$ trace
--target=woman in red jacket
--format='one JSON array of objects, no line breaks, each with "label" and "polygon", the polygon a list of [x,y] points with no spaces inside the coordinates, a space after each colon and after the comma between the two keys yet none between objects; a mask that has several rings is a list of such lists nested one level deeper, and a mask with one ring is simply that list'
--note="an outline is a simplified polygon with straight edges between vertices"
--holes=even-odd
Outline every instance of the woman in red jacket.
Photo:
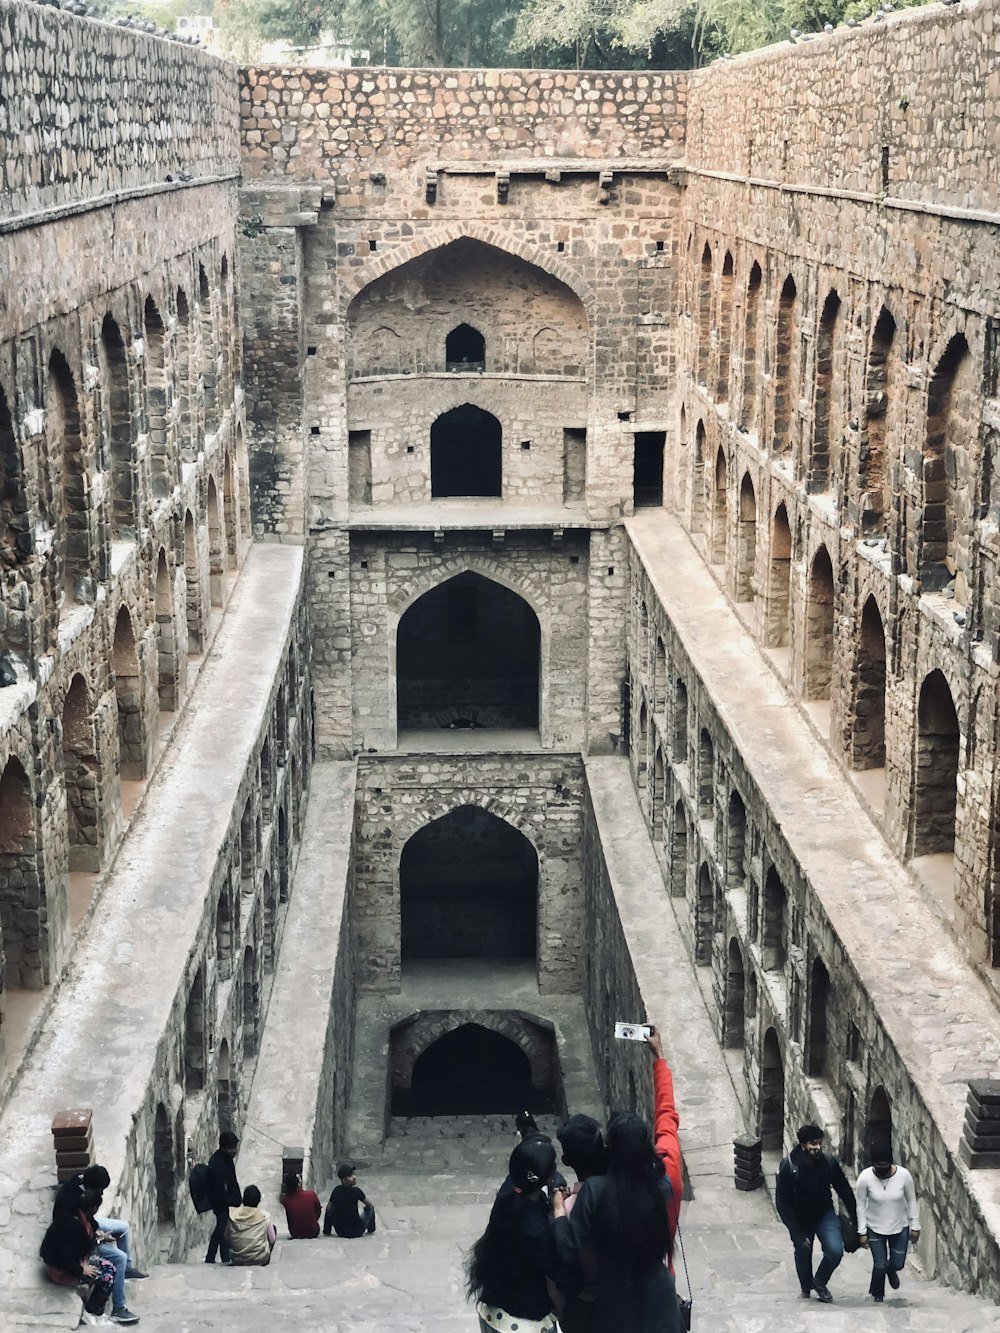
[{"label": "woman in red jacket", "polygon": [[653,1128],[654,1146],[664,1165],[666,1176],[671,1186],[671,1196],[667,1211],[672,1245],[677,1228],[683,1192],[682,1157],[678,1135],[679,1117],[675,1104],[672,1074],[664,1056],[662,1041],[655,1027],[651,1025],[647,1043],[654,1054],[654,1119]]}]

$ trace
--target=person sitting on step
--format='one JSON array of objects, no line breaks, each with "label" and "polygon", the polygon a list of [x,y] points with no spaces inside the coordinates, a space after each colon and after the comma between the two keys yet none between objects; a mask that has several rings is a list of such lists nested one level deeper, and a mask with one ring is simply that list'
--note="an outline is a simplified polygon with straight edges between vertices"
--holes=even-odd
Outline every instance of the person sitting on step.
[{"label": "person sitting on step", "polygon": [[75,1209],[68,1208],[64,1199],[57,1216],[48,1227],[40,1247],[40,1256],[45,1266],[46,1276],[55,1284],[66,1287],[89,1286],[80,1323],[86,1325],[97,1325],[110,1323],[135,1324],[139,1318],[123,1306],[108,1319],[104,1311],[116,1281],[115,1266],[111,1260],[100,1256],[97,1250],[100,1234],[94,1218],[103,1196],[100,1191],[86,1188],[77,1194]]},{"label": "person sitting on step", "polygon": [[281,1198],[291,1239],[313,1239],[320,1235],[320,1218],[322,1209],[320,1199],[314,1191],[302,1188],[302,1176],[291,1171],[284,1179]]},{"label": "person sitting on step", "polygon": [[104,1193],[110,1185],[110,1175],[103,1165],[95,1164],[72,1176],[59,1186],[53,1204],[53,1220],[79,1212],[80,1201],[87,1190],[95,1191],[98,1195],[97,1211],[94,1221],[98,1236],[97,1254],[114,1265],[115,1279],[113,1293],[113,1317],[119,1322],[128,1322],[125,1317],[129,1315],[125,1295],[125,1281],[145,1279],[148,1275],[133,1264],[131,1253],[131,1233],[129,1223],[122,1219],[104,1215],[101,1211]]},{"label": "person sitting on step", "polygon": [[250,1185],[243,1190],[241,1206],[229,1208],[228,1238],[231,1264],[235,1266],[265,1266],[269,1264],[272,1250],[276,1239],[276,1230],[267,1213],[260,1208],[261,1194],[256,1185]]},{"label": "person sitting on step", "polygon": [[342,1164],[338,1171],[338,1177],[341,1183],[332,1191],[325,1213],[323,1231],[328,1237],[334,1230],[339,1237],[354,1238],[375,1232],[375,1208],[357,1185],[354,1165]]}]

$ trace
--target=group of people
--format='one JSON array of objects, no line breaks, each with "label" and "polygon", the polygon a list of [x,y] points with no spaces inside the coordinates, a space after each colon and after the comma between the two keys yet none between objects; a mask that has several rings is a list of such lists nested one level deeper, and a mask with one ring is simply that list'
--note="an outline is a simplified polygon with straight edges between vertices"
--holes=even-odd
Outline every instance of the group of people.
[{"label": "group of people", "polygon": [[[72,1288],[88,1286],[81,1322],[85,1325],[119,1324],[130,1325],[140,1321],[126,1305],[125,1281],[144,1279],[148,1275],[132,1264],[130,1227],[124,1220],[100,1215],[104,1191],[110,1186],[110,1175],[103,1166],[94,1164],[59,1185],[53,1204],[52,1220],[43,1237],[40,1253],[47,1277],[57,1285]],[[106,1313],[109,1297],[112,1303],[111,1314]]]},{"label": "group of people", "polygon": [[[235,1167],[239,1139],[231,1130],[220,1133],[219,1147],[208,1162],[210,1205],[216,1219],[204,1262],[238,1265],[268,1265],[276,1239],[276,1227],[261,1206],[261,1193],[255,1185],[240,1190]],[[333,1189],[324,1215],[323,1234],[351,1238],[373,1233],[375,1229],[375,1208],[357,1184],[354,1165],[344,1163],[338,1170],[339,1184]],[[320,1233],[321,1203],[315,1191],[303,1188],[300,1174],[292,1173],[284,1177],[280,1196],[291,1239],[315,1239]]]},{"label": "group of people", "polygon": [[[798,1129],[798,1144],[778,1166],[775,1204],[792,1240],[801,1296],[809,1300],[814,1291],[820,1301],[828,1304],[833,1299],[828,1284],[845,1253],[844,1227],[832,1201],[834,1190],[846,1208],[848,1238],[857,1237],[857,1245],[870,1251],[873,1264],[869,1292],[874,1303],[883,1303],[886,1280],[894,1290],[900,1286],[899,1274],[905,1265],[909,1243],[919,1240],[920,1220],[913,1177],[907,1169],[894,1162],[889,1140],[876,1141],[871,1148],[872,1165],[860,1173],[853,1193],[839,1161],[823,1149],[824,1131],[813,1123]],[[814,1240],[819,1241],[823,1258],[813,1272]]]},{"label": "group of people", "polygon": [[679,1333],[683,1326],[673,1273],[673,1250],[682,1194],[682,1169],[672,1077],[655,1027],[646,1040],[653,1055],[654,1119],[652,1129],[636,1113],[620,1112],[611,1117],[603,1134],[596,1119],[572,1115],[557,1132],[563,1164],[574,1172],[577,1181],[570,1187],[556,1171],[556,1150],[550,1139],[525,1120],[509,1162],[509,1175],[498,1192],[484,1234],[474,1243],[467,1261],[468,1295],[475,1301],[481,1333],[516,1327],[523,1333],[555,1333],[558,1324],[565,1333]]}]

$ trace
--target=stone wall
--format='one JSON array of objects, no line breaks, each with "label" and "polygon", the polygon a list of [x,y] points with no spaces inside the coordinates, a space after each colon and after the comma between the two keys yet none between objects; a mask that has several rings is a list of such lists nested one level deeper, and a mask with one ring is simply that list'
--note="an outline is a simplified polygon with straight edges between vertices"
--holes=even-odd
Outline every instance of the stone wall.
[{"label": "stone wall", "polygon": [[356,809],[355,903],[357,983],[362,990],[397,993],[400,983],[400,857],[409,838],[433,821],[465,806],[479,806],[518,830],[530,842],[538,858],[537,952],[539,985],[542,992],[572,991],[578,986],[582,969],[581,816],[582,771],[578,754],[514,755],[482,753],[408,756],[360,757]]},{"label": "stone wall", "polygon": [[[622,73],[539,70],[323,70],[261,66],[244,71],[240,98],[247,171],[253,177],[275,176],[312,182],[337,176],[339,190],[352,191],[372,167],[373,147],[405,168],[426,155],[431,143],[441,158],[467,159],[532,157],[566,159],[647,157],[676,159],[682,143],[686,74],[656,71]],[[387,172],[375,188],[386,189]]]},{"label": "stone wall", "polygon": [[0,98],[6,108],[0,136],[0,218],[15,218],[22,213],[79,206],[107,195],[157,187],[185,172],[195,177],[234,176],[238,169],[238,90],[233,67],[204,52],[111,24],[16,0],[0,3],[0,47],[8,54],[0,71]]},{"label": "stone wall", "polygon": [[[693,76],[682,228],[687,267],[681,309],[684,349],[676,434],[668,445],[671,503],[838,758],[858,779],[899,856],[948,858],[928,868],[973,959],[992,965],[998,961],[995,748],[982,738],[997,731],[999,515],[995,483],[997,396],[995,190],[988,170],[992,85],[985,75],[955,96],[952,63],[972,72],[989,61],[997,5],[984,3],[958,13],[893,16],[880,27],[819,38],[806,49],[764,52]],[[825,113],[787,117],[788,82],[798,103]],[[881,152],[888,154],[885,180],[879,177]]]},{"label": "stone wall", "polygon": [[784,43],[690,75],[685,165],[782,183],[782,187],[828,190],[837,196],[846,191],[955,208],[991,209],[998,205],[997,183],[981,166],[993,156],[997,89],[993,70],[998,8],[990,0],[945,14],[939,9],[896,13],[877,26],[842,30],[793,47]]}]

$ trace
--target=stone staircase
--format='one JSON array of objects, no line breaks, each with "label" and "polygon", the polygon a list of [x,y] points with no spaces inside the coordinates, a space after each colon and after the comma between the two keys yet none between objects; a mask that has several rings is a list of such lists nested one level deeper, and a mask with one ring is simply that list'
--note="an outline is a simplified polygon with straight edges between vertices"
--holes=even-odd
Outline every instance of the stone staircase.
[{"label": "stone staircase", "polygon": [[[471,1333],[476,1319],[463,1294],[462,1255],[483,1229],[514,1138],[510,1116],[395,1120],[383,1153],[368,1164],[357,1163],[359,1182],[377,1207],[378,1229],[374,1236],[349,1241],[323,1237],[311,1242],[279,1240],[269,1268],[241,1269],[205,1266],[200,1249],[186,1265],[162,1266],[130,1293],[145,1329],[173,1333],[271,1333],[290,1328],[329,1333]],[[730,1176],[719,1174],[714,1149],[687,1153],[697,1197],[683,1212],[684,1236],[695,1295],[695,1329],[707,1333],[855,1333],[860,1323],[870,1333],[999,1333],[1000,1309],[926,1281],[911,1268],[904,1275],[901,1291],[876,1308],[866,1298],[870,1262],[864,1254],[848,1258],[833,1280],[834,1305],[800,1301],[789,1244],[765,1192],[736,1194]]]}]

